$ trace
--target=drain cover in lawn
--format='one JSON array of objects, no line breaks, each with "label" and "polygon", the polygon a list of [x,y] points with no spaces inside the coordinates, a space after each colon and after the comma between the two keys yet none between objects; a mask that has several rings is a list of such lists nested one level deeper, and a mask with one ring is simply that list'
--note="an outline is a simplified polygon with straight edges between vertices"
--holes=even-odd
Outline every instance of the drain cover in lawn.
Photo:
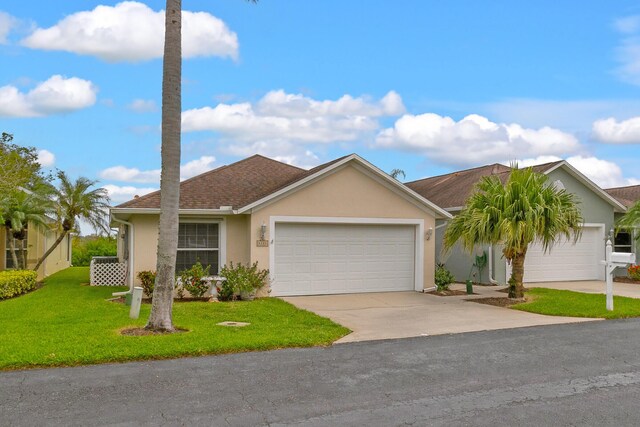
[{"label": "drain cover in lawn", "polygon": [[217,323],[217,325],[221,326],[238,327],[242,327],[250,325],[250,323],[243,322],[225,321],[223,322]]}]

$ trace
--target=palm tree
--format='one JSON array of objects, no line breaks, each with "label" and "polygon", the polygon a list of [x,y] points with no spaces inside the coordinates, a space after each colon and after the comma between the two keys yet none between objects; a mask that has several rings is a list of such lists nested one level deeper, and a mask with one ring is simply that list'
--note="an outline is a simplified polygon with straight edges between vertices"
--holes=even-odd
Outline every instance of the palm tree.
[{"label": "palm tree", "polygon": [[464,250],[472,252],[475,245],[490,244],[502,244],[504,258],[512,265],[509,292],[509,298],[523,298],[523,286],[524,264],[528,246],[535,241],[541,242],[545,252],[550,251],[553,245],[566,238],[576,241],[580,238],[583,219],[575,195],[549,185],[547,175],[534,172],[531,168],[519,169],[515,164],[507,182],[503,185],[499,178],[495,176],[484,177],[476,186],[474,193],[470,196],[460,214],[452,219],[444,234],[443,249],[449,252],[459,240]]},{"label": "palm tree", "polygon": [[[34,227],[48,227],[50,224],[46,217],[46,213],[52,212],[52,204],[50,199],[46,197],[46,194],[40,194],[27,190],[19,190],[13,192],[9,199],[4,212],[5,225],[7,234],[13,238],[8,239],[14,268],[27,269],[27,264],[26,251],[24,243],[27,233],[27,225]],[[16,239],[19,243],[20,251],[20,260],[17,256],[15,244]]]},{"label": "palm tree", "polygon": [[395,179],[398,179],[398,175],[399,177],[401,175],[404,180],[406,177],[404,170],[396,168],[390,172],[390,176]]},{"label": "palm tree", "polygon": [[[629,230],[636,228],[640,228],[640,199],[633,206],[629,208],[624,216],[619,219],[616,223],[616,232],[624,229]],[[640,233],[636,233],[636,239],[640,239]]]},{"label": "palm tree", "polygon": [[[157,252],[156,279],[152,301],[152,306],[146,329],[162,331],[174,331],[172,319],[173,292],[175,281],[175,268],[177,252],[179,216],[180,168],[181,146],[181,63],[182,0],[166,0],[162,92],[161,179],[160,189],[161,203]],[[251,0],[254,4],[258,0]]]},{"label": "palm tree", "polygon": [[39,260],[33,270],[37,271],[44,261],[59,245],[69,233],[77,229],[77,222],[80,218],[97,230],[108,232],[109,228],[106,219],[106,213],[109,207],[109,198],[107,192],[104,188],[90,189],[98,183],[83,176],[72,182],[63,171],[57,173],[59,181],[59,187],[54,190],[54,210],[59,230],[58,238]]}]

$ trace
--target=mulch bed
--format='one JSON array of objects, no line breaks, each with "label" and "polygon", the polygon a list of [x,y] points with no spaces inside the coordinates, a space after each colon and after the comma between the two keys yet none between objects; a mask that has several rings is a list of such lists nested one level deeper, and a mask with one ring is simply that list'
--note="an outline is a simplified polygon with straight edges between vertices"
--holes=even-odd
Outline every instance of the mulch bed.
[{"label": "mulch bed", "polygon": [[[452,296],[469,295],[466,291],[458,290],[453,290],[437,291],[433,290],[435,291],[430,291],[425,293],[438,296]],[[474,293],[470,295],[476,295],[478,294]]]},{"label": "mulch bed", "polygon": [[[507,293],[509,292],[509,288],[507,286],[506,288],[499,290],[498,290],[495,292]],[[523,288],[523,292],[526,292],[530,289],[526,288]]]},{"label": "mulch bed", "polygon": [[501,307],[509,307],[513,305],[525,302],[525,300],[504,298],[500,297],[490,297],[488,298],[470,299],[466,301],[496,306]]},{"label": "mulch bed", "polygon": [[[174,302],[208,302],[217,301],[210,298],[212,297],[202,297],[198,298],[187,298],[177,299],[179,298],[174,299]],[[125,302],[125,297],[123,296],[113,298],[107,300],[114,303],[122,304],[126,303]],[[142,301],[143,304],[151,304],[152,300],[149,298],[143,298]]]},{"label": "mulch bed", "polygon": [[148,330],[144,328],[129,328],[120,331],[121,335],[130,336],[139,336],[162,335],[167,335],[177,333],[189,332],[187,329],[177,328],[173,331],[169,332],[170,331],[158,331]]},{"label": "mulch bed", "polygon": [[628,283],[640,285],[640,281],[632,279],[628,277],[614,277],[614,282]]}]

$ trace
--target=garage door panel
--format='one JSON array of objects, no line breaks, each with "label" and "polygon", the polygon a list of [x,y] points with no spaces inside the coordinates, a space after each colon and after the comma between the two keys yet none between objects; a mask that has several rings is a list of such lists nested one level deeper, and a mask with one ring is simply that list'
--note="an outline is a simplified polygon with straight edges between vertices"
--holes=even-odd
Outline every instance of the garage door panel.
[{"label": "garage door panel", "polygon": [[415,225],[373,225],[277,223],[275,227],[273,284],[272,282],[273,295],[299,295],[408,290],[414,290],[415,250]]},{"label": "garage door panel", "polygon": [[541,244],[534,244],[529,247],[525,261],[525,271],[524,282],[539,282],[573,280],[602,280],[604,268],[598,264],[604,256],[604,242],[601,235],[603,231],[598,227],[585,227],[579,242],[565,241],[553,246],[548,254],[544,252]]}]

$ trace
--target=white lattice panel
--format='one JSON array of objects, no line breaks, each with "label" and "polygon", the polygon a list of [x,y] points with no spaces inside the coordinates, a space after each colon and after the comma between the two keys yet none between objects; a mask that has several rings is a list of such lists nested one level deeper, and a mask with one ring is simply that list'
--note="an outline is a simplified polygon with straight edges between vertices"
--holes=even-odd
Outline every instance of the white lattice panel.
[{"label": "white lattice panel", "polygon": [[126,263],[97,263],[92,261],[90,265],[90,284],[93,286],[121,286],[125,284],[126,276]]}]

